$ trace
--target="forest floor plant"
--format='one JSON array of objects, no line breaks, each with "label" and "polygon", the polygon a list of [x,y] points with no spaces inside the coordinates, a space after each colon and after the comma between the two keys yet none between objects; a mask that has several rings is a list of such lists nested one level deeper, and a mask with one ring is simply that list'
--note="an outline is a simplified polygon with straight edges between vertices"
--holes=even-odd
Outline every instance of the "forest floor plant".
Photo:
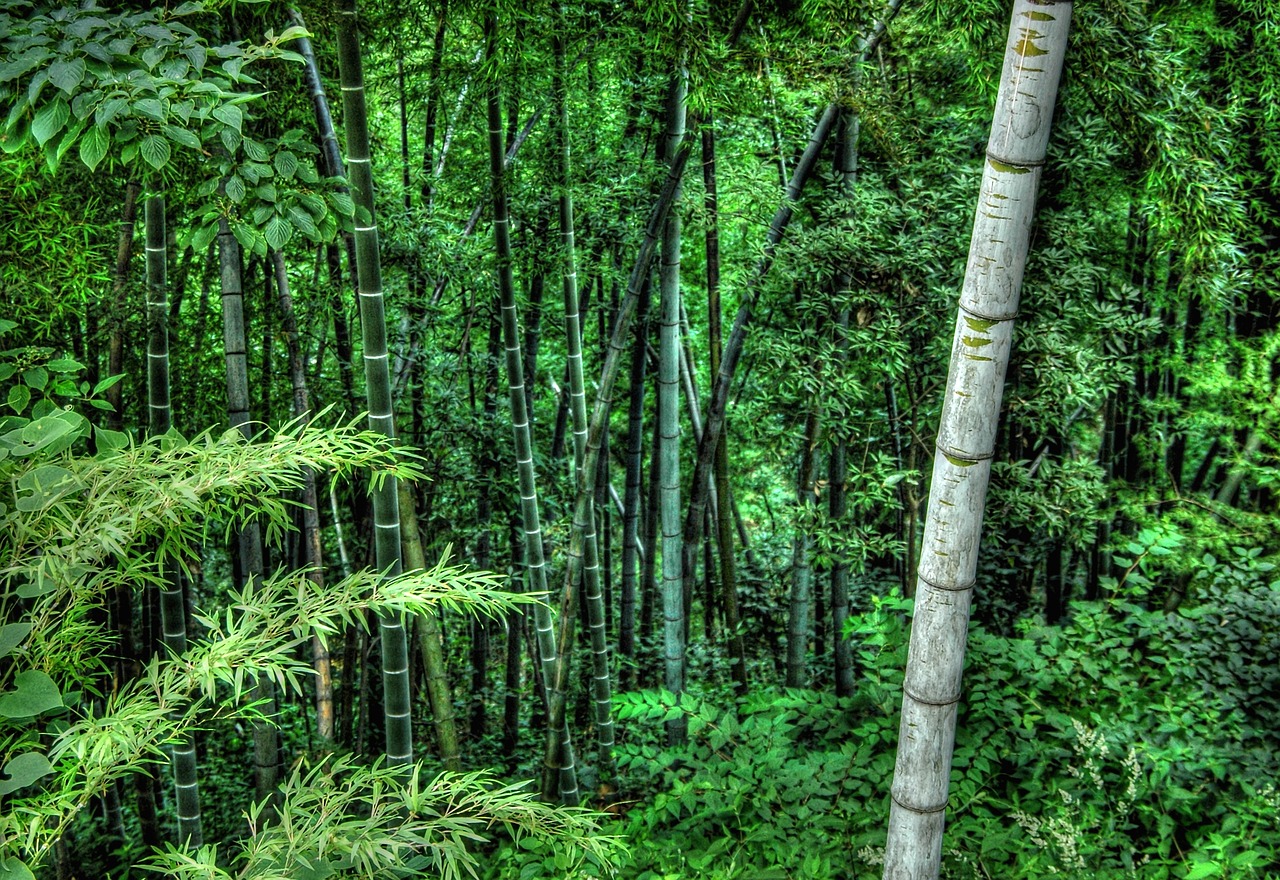
[{"label": "forest floor plant", "polygon": [[[954,878],[1263,878],[1280,871],[1280,822],[1274,809],[1280,740],[1274,731],[1275,656],[1280,643],[1280,586],[1259,556],[1243,550],[1205,575],[1213,584],[1194,607],[1170,616],[1114,582],[1107,600],[1075,604],[1073,616],[1060,626],[1025,623],[1010,637],[975,628],[966,675],[972,686],[962,705],[942,876]],[[851,699],[811,690],[772,689],[735,701],[726,682],[717,693],[672,695],[658,690],[619,695],[614,705],[629,734],[618,753],[623,805],[618,823],[633,853],[619,876],[643,880],[695,876],[716,879],[879,877],[887,804],[910,601],[895,595],[876,598],[846,628],[854,647],[858,687]],[[485,877],[535,877],[555,864],[552,850],[534,845],[500,848]],[[688,745],[667,747],[662,723],[679,714],[688,722]]]}]

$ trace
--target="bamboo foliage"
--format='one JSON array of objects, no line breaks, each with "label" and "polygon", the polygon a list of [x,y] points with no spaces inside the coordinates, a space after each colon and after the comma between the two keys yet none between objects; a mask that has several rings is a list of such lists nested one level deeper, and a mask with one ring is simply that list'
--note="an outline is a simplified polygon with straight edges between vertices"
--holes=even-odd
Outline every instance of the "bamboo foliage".
[{"label": "bamboo foliage", "polygon": [[1070,0],[1015,0],[954,335],[917,580],[915,609],[903,690],[903,704],[884,870],[885,880],[929,880],[938,876],[966,639],[984,507],[995,444],[1003,386],[1028,250],[1037,188],[1047,145],[1072,10]]},{"label": "bamboo foliage", "polygon": [[[370,428],[389,438],[395,437],[384,303],[370,153],[370,144],[355,0],[343,0],[338,41],[346,135],[347,165],[356,209],[355,238],[359,305]],[[384,613],[379,616],[387,757],[391,765],[408,765],[412,760],[412,742],[407,638],[402,614]],[[400,523],[396,479],[390,478],[377,482],[373,491],[374,539],[376,567],[391,578],[401,573]]]},{"label": "bamboo foliage", "polygon": [[[840,111],[838,103],[830,103],[819,116],[809,136],[808,142],[788,181],[784,197],[769,225],[763,252],[754,266],[722,355],[719,370],[716,375],[695,463],[689,501],[684,522],[682,567],[686,591],[692,591],[695,568],[693,555],[700,541],[704,515],[710,492],[710,475],[726,417],[729,391],[743,350],[756,299],[793,215],[795,206],[811,176]],[[903,0],[890,0],[862,44],[857,63],[864,63],[880,43],[889,25],[901,7]]]}]

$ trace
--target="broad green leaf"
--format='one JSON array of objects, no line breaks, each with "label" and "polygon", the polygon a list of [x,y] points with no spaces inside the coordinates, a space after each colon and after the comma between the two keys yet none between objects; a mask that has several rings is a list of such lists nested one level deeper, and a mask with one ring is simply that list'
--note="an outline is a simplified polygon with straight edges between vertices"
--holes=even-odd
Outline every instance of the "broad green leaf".
[{"label": "broad green leaf", "polygon": [[71,103],[72,114],[77,119],[83,120],[89,117],[101,99],[102,94],[98,89],[77,93]]},{"label": "broad green leaf", "polygon": [[103,379],[96,383],[91,392],[91,396],[97,395],[116,384],[124,379],[124,374],[117,374]]},{"label": "broad green leaf", "polygon": [[[207,60],[207,51],[202,44],[193,44],[183,49],[183,53],[190,62],[197,73],[200,73],[203,69]],[[180,10],[174,14],[181,14]]]},{"label": "broad green leaf", "polygon": [[251,160],[258,162],[266,162],[269,158],[269,153],[261,143],[246,137],[243,141],[243,147],[246,154]]},{"label": "broad green leaf", "polygon": [[243,114],[240,108],[233,104],[227,104],[215,108],[212,112],[213,117],[233,129],[240,134],[243,120]]},{"label": "broad green leaf", "polygon": [[194,150],[200,151],[202,147],[199,137],[187,129],[173,125],[164,125],[161,130],[169,140]]},{"label": "broad green leaf", "polygon": [[243,249],[250,251],[256,251],[259,246],[253,228],[247,224],[240,221],[236,221],[232,223],[232,232]]},{"label": "broad green leaf", "polygon": [[263,231],[268,246],[274,249],[280,249],[290,240],[293,234],[293,226],[285,219],[277,215],[269,221]]},{"label": "broad green leaf", "polygon": [[1215,876],[1221,873],[1222,869],[1218,863],[1211,861],[1205,861],[1194,864],[1190,869],[1186,875],[1186,880],[1201,880],[1208,877]]},{"label": "broad green leaf", "polygon": [[6,656],[14,650],[31,631],[33,624],[29,623],[12,623],[0,627],[0,657]]},{"label": "broad green leaf", "polygon": [[143,63],[148,70],[152,70],[165,58],[167,51],[166,47],[156,46],[152,46],[142,52],[141,56]]},{"label": "broad green leaf", "polygon": [[26,51],[19,55],[12,57],[0,64],[0,83],[7,82],[22,76],[38,66],[50,57],[51,53],[47,49],[41,48],[35,48]]},{"label": "broad green leaf", "polygon": [[295,227],[306,236],[309,238],[316,238],[318,231],[312,217],[298,205],[291,205],[288,210],[289,217]]},{"label": "broad green leaf", "polygon": [[263,202],[276,202],[278,198],[278,193],[274,184],[266,183],[255,188],[255,193]]},{"label": "broad green leaf", "polygon": [[274,166],[278,174],[285,178],[292,178],[297,169],[298,165],[298,159],[296,155],[289,151],[283,151],[276,156],[274,162]]},{"label": "broad green leaf", "polygon": [[107,100],[98,107],[95,113],[95,120],[98,125],[104,127],[122,113],[129,109],[130,105],[128,99],[121,97],[114,97]]},{"label": "broad green leaf", "polygon": [[17,675],[14,679],[15,690],[9,692],[0,697],[0,716],[10,719],[32,717],[56,709],[60,709],[63,705],[62,696],[53,680],[44,672],[37,670],[28,670]]},{"label": "broad green leaf", "polygon": [[246,193],[244,182],[239,176],[233,174],[227,181],[225,187],[225,194],[232,202],[238,204],[243,201]]},{"label": "broad green leaf", "polygon": [[146,98],[134,102],[132,106],[135,114],[141,116],[160,122],[165,122],[165,115],[162,103],[158,99],[150,98]]},{"label": "broad green leaf", "polygon": [[[26,512],[32,512],[43,509],[70,492],[80,487],[80,482],[70,470],[54,465],[43,465],[22,475],[18,481],[18,490],[31,494],[19,495],[16,504],[17,508]],[[33,422],[31,427],[40,423]]]},{"label": "broad green leaf", "polygon": [[43,367],[35,367],[24,372],[22,378],[23,382],[31,388],[37,391],[43,391],[47,385],[49,376],[48,371]]},{"label": "broad green leaf", "polygon": [[70,107],[60,95],[36,113],[31,126],[31,133],[42,147],[63,128],[70,117]]},{"label": "broad green leaf", "polygon": [[53,772],[53,768],[46,756],[35,751],[18,755],[7,762],[4,767],[4,772],[9,778],[0,778],[0,796],[14,792]]},{"label": "broad green leaf", "polygon": [[159,170],[170,161],[171,153],[169,143],[163,136],[156,134],[147,136],[141,143],[139,149],[142,158],[155,169]]},{"label": "broad green leaf", "polygon": [[204,251],[213,240],[217,233],[217,226],[213,224],[205,224],[195,230],[192,235],[190,245],[198,253]]},{"label": "broad green leaf", "polygon": [[60,358],[48,362],[45,366],[49,371],[57,373],[63,373],[74,372],[86,369],[84,365],[73,359],[69,358]]},{"label": "broad green leaf", "polygon": [[69,95],[80,85],[84,78],[86,70],[85,59],[77,57],[69,60],[59,60],[51,64],[48,70],[49,79],[52,84]]},{"label": "broad green leaf", "polygon": [[128,433],[103,428],[95,426],[94,433],[96,444],[99,450],[112,451],[128,447],[130,439]]},{"label": "broad green leaf", "polygon": [[238,148],[241,141],[241,137],[238,131],[228,127],[221,130],[220,134],[220,138],[228,152],[234,154]]},{"label": "broad green leaf", "polygon": [[24,863],[16,858],[0,858],[0,880],[35,880],[34,875]]},{"label": "broad green leaf", "polygon": [[79,142],[79,154],[82,161],[90,170],[94,170],[106,155],[110,141],[108,135],[97,125],[88,130]]},{"label": "broad green leaf", "polygon": [[354,215],[355,211],[355,206],[353,201],[347,193],[337,192],[329,193],[329,200],[333,207],[336,214],[343,217],[350,217]]},{"label": "broad green leaf", "polygon": [[23,385],[16,385],[10,388],[7,399],[8,406],[18,413],[22,413],[26,408],[31,398],[31,394],[30,389]]}]

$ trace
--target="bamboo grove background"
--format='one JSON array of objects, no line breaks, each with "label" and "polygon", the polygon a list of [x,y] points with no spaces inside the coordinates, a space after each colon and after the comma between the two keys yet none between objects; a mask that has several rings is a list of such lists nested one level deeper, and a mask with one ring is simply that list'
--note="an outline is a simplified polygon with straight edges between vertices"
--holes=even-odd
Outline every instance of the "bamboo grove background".
[{"label": "bamboo grove background", "polygon": [[[203,704],[169,710],[172,754],[86,791],[74,820],[46,818],[42,876],[118,876],[164,840],[184,843],[164,865],[179,874],[247,839],[238,877],[293,862],[270,842],[364,760],[386,755],[373,779],[436,807],[463,792],[509,824],[552,835],[454,849],[417,841],[385,865],[350,852],[311,870],[388,877],[473,863],[484,876],[624,876],[793,877],[875,876],[882,870],[899,706],[951,339],[1003,58],[1009,10],[997,3],[365,3],[340,7],[191,3],[173,8],[7,3],[0,17],[2,379],[10,495],[78,498],[93,469],[33,477],[40,456],[158,455],[144,479],[180,483],[183,454],[224,476],[167,524],[130,526],[112,587],[69,591],[110,645],[80,678],[38,658],[56,618],[20,589],[43,552],[23,514],[46,502],[7,501],[0,710],[8,725],[0,798],[35,797],[55,784],[12,763],[96,712],[142,676],[204,652],[225,604],[254,619],[254,590],[292,576],[300,615],[335,590],[347,604],[239,675],[227,666]],[[1076,6],[1044,161],[1020,304],[991,463],[941,868],[946,876],[1265,876],[1276,868],[1277,589],[1270,574],[1275,550],[1277,141],[1273,89],[1277,29],[1268,3],[1113,1]],[[596,821],[497,799],[498,780],[531,781],[544,802],[604,809]],[[545,596],[494,600],[485,616],[440,583]],[[20,432],[68,410],[67,452]],[[31,662],[55,685],[55,703],[17,703]],[[396,821],[351,785],[350,814]],[[16,828],[0,823],[12,859],[31,859]],[[594,840],[574,865],[555,834]],[[252,701],[240,716],[213,706]]]}]

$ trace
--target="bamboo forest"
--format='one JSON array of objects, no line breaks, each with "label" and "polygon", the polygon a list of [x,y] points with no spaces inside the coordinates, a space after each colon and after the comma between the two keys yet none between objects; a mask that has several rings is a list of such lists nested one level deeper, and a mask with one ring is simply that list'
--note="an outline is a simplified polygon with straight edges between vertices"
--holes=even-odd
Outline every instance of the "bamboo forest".
[{"label": "bamboo forest", "polygon": [[346,878],[741,880],[1280,877],[1280,5],[1270,0],[388,0],[0,1],[0,880],[320,880]]}]

